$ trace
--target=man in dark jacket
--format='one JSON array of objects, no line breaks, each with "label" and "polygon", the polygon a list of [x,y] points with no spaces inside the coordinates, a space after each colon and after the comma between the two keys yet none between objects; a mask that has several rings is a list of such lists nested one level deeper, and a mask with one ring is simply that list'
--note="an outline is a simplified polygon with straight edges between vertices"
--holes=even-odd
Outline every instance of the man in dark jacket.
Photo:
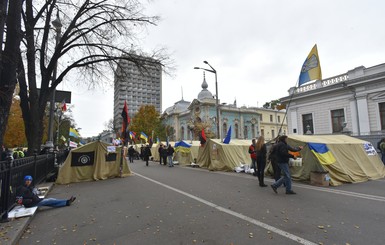
[{"label": "man in dark jacket", "polygon": [[152,154],[151,153],[150,147],[148,144],[144,147],[143,152],[143,159],[146,163],[146,166],[148,166],[149,159]]},{"label": "man in dark jacket", "polygon": [[23,205],[27,208],[31,207],[40,206],[60,207],[69,206],[75,201],[76,197],[73,196],[69,199],[44,198],[40,198],[38,195],[40,191],[39,191],[35,188],[32,185],[32,176],[28,175],[24,177],[24,185],[21,186],[17,188],[16,196],[18,204]]},{"label": "man in dark jacket", "polygon": [[297,194],[292,190],[291,186],[292,184],[291,181],[291,177],[288,162],[289,162],[289,158],[295,158],[291,153],[290,155],[289,151],[296,152],[300,151],[303,147],[301,146],[297,148],[294,148],[288,145],[286,141],[288,136],[284,135],[279,137],[279,141],[275,147],[276,156],[276,160],[280,169],[282,170],[283,174],[281,178],[271,185],[271,186],[273,190],[277,195],[277,188],[279,188],[284,182],[286,186],[286,194]]}]

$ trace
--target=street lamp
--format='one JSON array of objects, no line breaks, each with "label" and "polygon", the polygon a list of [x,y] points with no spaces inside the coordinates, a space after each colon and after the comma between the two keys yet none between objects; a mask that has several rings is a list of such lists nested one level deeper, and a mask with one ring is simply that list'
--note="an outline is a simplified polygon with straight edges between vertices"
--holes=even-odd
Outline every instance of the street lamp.
[{"label": "street lamp", "polygon": [[219,130],[220,124],[219,110],[218,99],[218,92],[217,75],[217,71],[206,61],[202,61],[206,64],[211,68],[211,70],[209,69],[198,67],[194,67],[194,69],[199,69],[207,71],[215,74],[215,79],[216,97],[216,110],[217,118],[216,122],[217,134],[217,138],[222,140],[221,136],[220,135],[220,128]]},{"label": "street lamp", "polygon": [[[49,123],[48,130],[48,141],[46,142],[46,146],[53,150],[54,145],[53,142],[53,125],[55,106],[55,98],[56,88],[54,87],[51,98],[50,103]],[[54,27],[56,32],[56,39],[55,48],[57,47],[61,37],[61,30],[62,24],[59,15],[59,11],[57,11],[57,18],[51,22]],[[57,72],[57,61],[54,68],[52,79],[51,82],[51,87],[56,80]]]}]

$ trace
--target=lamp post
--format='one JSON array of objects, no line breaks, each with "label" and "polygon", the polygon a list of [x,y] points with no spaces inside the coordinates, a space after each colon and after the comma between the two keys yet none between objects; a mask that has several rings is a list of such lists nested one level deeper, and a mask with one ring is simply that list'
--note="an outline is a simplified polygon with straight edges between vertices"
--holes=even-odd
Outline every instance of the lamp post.
[{"label": "lamp post", "polygon": [[[53,150],[54,145],[53,142],[53,125],[55,106],[55,98],[56,88],[54,88],[52,94],[50,102],[49,124],[48,129],[48,141],[46,142],[46,146]],[[61,30],[62,24],[59,15],[59,11],[57,11],[57,18],[51,22],[54,27],[56,32],[56,40],[55,47],[57,47],[61,37]],[[53,73],[51,83],[51,87],[56,79],[57,73],[57,62],[56,62]]]},{"label": "lamp post", "polygon": [[216,98],[216,122],[217,138],[222,140],[220,133],[220,119],[219,115],[218,94],[217,74],[217,72],[207,61],[203,61],[204,63],[208,65],[211,69],[209,69],[198,67],[194,67],[194,69],[199,69],[207,71],[215,74],[215,80]]}]

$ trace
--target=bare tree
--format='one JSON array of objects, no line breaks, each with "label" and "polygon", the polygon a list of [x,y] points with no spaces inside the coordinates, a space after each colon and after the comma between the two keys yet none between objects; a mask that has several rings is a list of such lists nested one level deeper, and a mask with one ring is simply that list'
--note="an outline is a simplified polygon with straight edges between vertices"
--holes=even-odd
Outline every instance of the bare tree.
[{"label": "bare tree", "polygon": [[[75,71],[78,75],[78,84],[86,83],[93,87],[107,81],[106,75],[119,64],[119,61],[126,60],[134,63],[145,70],[144,61],[139,51],[133,52],[132,47],[127,44],[134,40],[137,34],[135,31],[148,25],[155,25],[159,17],[145,16],[139,0],[97,0],[93,1],[87,0],[48,0],[44,2],[29,0],[25,0],[23,7],[20,11],[24,28],[23,32],[23,41],[17,57],[15,59],[17,66],[16,72],[20,88],[21,105],[29,149],[31,151],[40,147],[44,130],[43,123],[47,102],[56,88],[65,78]],[[150,55],[156,62],[164,65],[166,58],[161,50]],[[56,32],[51,30],[54,17],[56,24],[61,23],[63,27],[56,25]],[[40,93],[37,92],[40,84]]]}]

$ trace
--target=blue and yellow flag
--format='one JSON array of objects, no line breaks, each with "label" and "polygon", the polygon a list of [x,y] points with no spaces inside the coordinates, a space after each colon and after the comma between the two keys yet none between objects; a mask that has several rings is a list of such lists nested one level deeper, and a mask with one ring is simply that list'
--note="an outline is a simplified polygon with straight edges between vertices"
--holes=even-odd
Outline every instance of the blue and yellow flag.
[{"label": "blue and yellow flag", "polygon": [[143,132],[141,132],[140,137],[140,138],[145,140],[146,144],[148,140],[148,136]]},{"label": "blue and yellow flag", "polygon": [[321,80],[322,78],[322,73],[321,71],[320,62],[317,49],[317,45],[315,44],[305,61],[302,67],[299,78],[299,83],[298,87],[310,81],[315,80]]},{"label": "blue and yellow flag", "polygon": [[77,138],[79,137],[79,134],[76,129],[75,129],[71,127],[70,126],[69,135],[70,136]]},{"label": "blue and yellow flag", "polygon": [[332,164],[336,162],[336,160],[333,155],[329,150],[326,144],[318,143],[308,143],[308,145],[310,149],[315,156],[319,161],[322,164],[327,165]]},{"label": "blue and yellow flag", "polygon": [[191,144],[189,144],[183,141],[180,141],[176,142],[174,146],[175,150],[175,152],[190,153],[191,151]]}]

